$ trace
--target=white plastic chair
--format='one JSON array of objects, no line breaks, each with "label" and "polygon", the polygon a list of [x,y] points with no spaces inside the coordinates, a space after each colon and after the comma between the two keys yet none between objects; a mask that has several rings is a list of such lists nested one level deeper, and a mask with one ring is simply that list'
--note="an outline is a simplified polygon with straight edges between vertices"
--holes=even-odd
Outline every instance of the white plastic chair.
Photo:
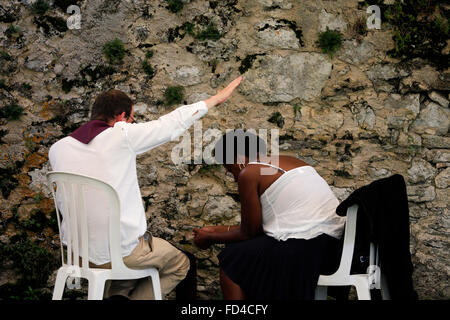
[{"label": "white plastic chair", "polygon": [[389,294],[387,288],[385,277],[382,273],[380,267],[380,263],[378,255],[378,247],[374,243],[370,243],[370,249],[369,266],[366,274],[350,274],[351,267],[355,243],[357,214],[358,205],[351,205],[347,210],[347,215],[343,248],[340,264],[338,269],[333,275],[320,275],[315,294],[315,300],[327,300],[327,286],[354,286],[356,289],[358,300],[371,300],[370,289],[381,289],[382,299],[389,300]]},{"label": "white plastic chair", "polygon": [[[151,277],[156,301],[162,299],[159,273],[156,268],[140,269],[130,269],[124,264],[121,253],[120,228],[120,206],[118,194],[109,184],[91,177],[65,172],[48,172],[47,177],[55,203],[57,218],[61,241],[61,250],[62,266],[58,270],[53,293],[53,300],[61,300],[66,283],[70,289],[72,279],[88,278],[88,300],[103,300],[105,280],[124,280]],[[95,188],[104,192],[109,200],[110,206],[109,236],[110,242],[111,269],[90,268],[88,254],[88,232],[84,191],[86,187]],[[61,226],[59,209],[63,210],[66,234],[67,248],[66,263],[64,259],[64,252],[61,233]],[[58,208],[57,202],[62,201],[62,207]],[[56,198],[55,183],[59,191]],[[81,257],[82,266],[79,265]]]}]

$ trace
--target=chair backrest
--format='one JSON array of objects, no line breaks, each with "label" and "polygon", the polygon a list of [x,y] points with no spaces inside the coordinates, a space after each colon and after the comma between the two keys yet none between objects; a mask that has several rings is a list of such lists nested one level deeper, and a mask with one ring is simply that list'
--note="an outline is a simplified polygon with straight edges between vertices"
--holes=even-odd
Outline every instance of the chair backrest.
[{"label": "chair backrest", "polygon": [[[128,269],[123,262],[121,252],[120,225],[120,203],[118,195],[115,189],[108,184],[100,180],[88,176],[71,173],[54,171],[47,173],[47,178],[54,199],[61,242],[61,251],[62,263],[73,266],[76,269],[80,268],[85,269],[89,269],[88,242],[88,227],[87,220],[85,191],[92,191],[93,187],[106,195],[109,202],[109,240],[111,263],[111,267],[114,272],[120,272]],[[65,227],[65,237],[67,247],[66,264],[64,261],[64,253],[62,240],[60,212],[62,209]],[[82,266],[79,266],[79,258],[82,258]],[[57,205],[60,201],[60,207]]]}]

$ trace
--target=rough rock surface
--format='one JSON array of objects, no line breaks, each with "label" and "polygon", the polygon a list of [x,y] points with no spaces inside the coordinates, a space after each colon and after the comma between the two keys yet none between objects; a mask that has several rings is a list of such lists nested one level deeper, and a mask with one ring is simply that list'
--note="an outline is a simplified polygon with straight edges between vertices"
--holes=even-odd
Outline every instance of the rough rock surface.
[{"label": "rough rock surface", "polygon": [[327,57],[316,53],[305,53],[293,53],[285,57],[277,55],[268,55],[261,58],[256,65],[245,74],[245,80],[239,88],[239,90],[244,96],[248,96],[248,100],[261,103],[268,102],[289,102],[297,98],[308,101],[320,96],[321,90],[331,73],[331,64]]}]

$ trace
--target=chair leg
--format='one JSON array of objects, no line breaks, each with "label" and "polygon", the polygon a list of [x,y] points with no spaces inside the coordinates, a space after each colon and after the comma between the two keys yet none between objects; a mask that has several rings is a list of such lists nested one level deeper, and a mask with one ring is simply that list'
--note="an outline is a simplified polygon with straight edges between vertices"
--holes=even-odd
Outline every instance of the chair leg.
[{"label": "chair leg", "polygon": [[92,277],[87,280],[89,280],[88,289],[88,300],[103,300],[105,283],[105,279],[101,277]]},{"label": "chair leg", "polygon": [[66,282],[66,280],[68,276],[65,270],[59,269],[61,270],[58,270],[55,283],[52,300],[61,300],[63,295]]},{"label": "chair leg", "polygon": [[154,295],[155,300],[162,300],[162,296],[161,287],[160,283],[159,274],[152,274],[151,276],[153,289]]},{"label": "chair leg", "polygon": [[387,282],[385,275],[382,272],[380,278],[381,286],[381,290],[382,300],[390,300],[390,297],[388,289]]},{"label": "chair leg", "polygon": [[352,276],[351,278],[352,286],[353,284],[356,288],[358,299],[359,300],[371,300],[371,296],[368,281],[366,276]]},{"label": "chair leg", "polygon": [[315,300],[327,300],[327,286],[317,286],[315,292]]}]

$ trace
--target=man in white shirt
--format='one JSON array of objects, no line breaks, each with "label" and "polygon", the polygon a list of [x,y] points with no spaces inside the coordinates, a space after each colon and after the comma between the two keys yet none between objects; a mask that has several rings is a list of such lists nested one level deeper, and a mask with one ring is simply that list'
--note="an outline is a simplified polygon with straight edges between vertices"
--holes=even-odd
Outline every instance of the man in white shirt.
[{"label": "man in white shirt", "polygon": [[[197,120],[207,113],[208,109],[225,102],[243,79],[239,76],[225,88],[206,100],[182,106],[156,120],[143,123],[135,123],[133,113],[132,101],[126,94],[118,90],[113,90],[100,94],[94,103],[91,114],[91,120],[69,135],[53,144],[49,151],[49,159],[52,170],[81,174],[94,177],[109,184],[117,191],[120,200],[121,244],[125,264],[131,268],[157,267],[160,273],[161,285],[163,295],[169,293],[186,275],[189,269],[189,260],[186,255],[166,241],[150,235],[147,230],[147,224],[136,172],[136,155],[144,152],[177,138]],[[90,264],[101,267],[110,267],[108,228],[109,218],[106,214],[107,210],[100,194],[92,192],[87,210],[89,235],[89,256]],[[147,279],[125,281],[114,281],[108,284],[105,297],[120,295],[133,299],[153,299],[151,280]],[[65,242],[64,220],[62,230],[62,241]]]}]

